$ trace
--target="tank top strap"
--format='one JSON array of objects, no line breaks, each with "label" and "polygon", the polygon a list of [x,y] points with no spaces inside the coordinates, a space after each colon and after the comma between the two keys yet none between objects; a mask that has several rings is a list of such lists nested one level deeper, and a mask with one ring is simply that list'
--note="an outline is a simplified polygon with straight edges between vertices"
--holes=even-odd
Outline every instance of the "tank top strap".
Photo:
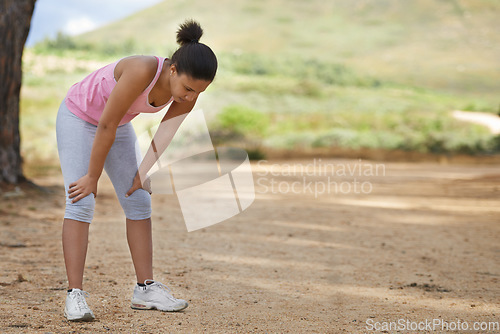
[{"label": "tank top strap", "polygon": [[150,84],[146,89],[146,90],[144,91],[149,93],[154,86],[158,80],[160,76],[162,71],[165,58],[164,58],[156,56],[155,57],[158,61],[157,70],[155,76]]}]

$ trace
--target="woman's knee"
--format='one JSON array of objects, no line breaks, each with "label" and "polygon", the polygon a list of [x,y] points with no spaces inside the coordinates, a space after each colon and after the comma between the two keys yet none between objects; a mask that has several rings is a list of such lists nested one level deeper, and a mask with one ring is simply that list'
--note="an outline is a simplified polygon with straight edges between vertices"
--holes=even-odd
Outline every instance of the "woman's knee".
[{"label": "woman's knee", "polygon": [[126,218],[133,220],[141,220],[146,219],[151,217],[152,210],[151,209],[151,196],[148,192],[143,189],[137,189],[134,193],[127,197],[123,196],[120,200],[121,205],[124,211]]},{"label": "woman's knee", "polygon": [[77,203],[72,203],[72,199],[68,198],[67,197],[65,214],[64,218],[71,219],[84,222],[91,223],[94,214],[95,206],[95,200],[93,194],[91,194],[81,199]]}]

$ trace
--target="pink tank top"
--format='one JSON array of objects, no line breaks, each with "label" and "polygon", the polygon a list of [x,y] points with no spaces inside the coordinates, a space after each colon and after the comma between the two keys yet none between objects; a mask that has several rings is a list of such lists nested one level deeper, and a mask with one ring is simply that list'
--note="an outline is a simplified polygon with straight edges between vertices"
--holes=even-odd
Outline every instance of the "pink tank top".
[{"label": "pink tank top", "polygon": [[[114,70],[119,60],[92,73],[82,80],[71,87],[65,99],[65,102],[69,110],[78,117],[92,124],[97,125],[111,92],[116,85],[116,81],[114,77]],[[165,58],[157,57],[158,65],[156,75],[152,81],[142,94],[138,96],[120,122],[119,126],[129,122],[140,113],[154,113],[161,110],[173,100],[171,99],[166,104],[156,107],[152,106],[149,102],[149,94],[156,83],[161,73]]]}]

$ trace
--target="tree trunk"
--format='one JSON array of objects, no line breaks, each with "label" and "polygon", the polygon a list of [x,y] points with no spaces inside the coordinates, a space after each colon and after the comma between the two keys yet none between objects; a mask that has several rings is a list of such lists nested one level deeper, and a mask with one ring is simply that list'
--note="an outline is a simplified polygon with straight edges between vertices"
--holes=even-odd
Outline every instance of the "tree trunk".
[{"label": "tree trunk", "polygon": [[22,56],[24,45],[28,35],[32,15],[34,8],[35,0],[0,0],[0,114],[0,182],[15,183],[21,182],[25,180],[22,170],[22,160],[20,152],[19,109],[19,104],[22,73]]}]

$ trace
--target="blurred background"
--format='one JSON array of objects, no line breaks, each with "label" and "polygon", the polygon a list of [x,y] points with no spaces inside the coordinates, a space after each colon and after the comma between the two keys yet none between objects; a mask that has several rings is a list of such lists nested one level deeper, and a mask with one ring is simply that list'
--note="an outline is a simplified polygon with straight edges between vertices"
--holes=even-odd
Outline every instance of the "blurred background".
[{"label": "blurred background", "polygon": [[[31,177],[58,167],[55,133],[55,120],[58,107],[70,86],[94,70],[122,57],[135,54],[170,56],[176,50],[175,35],[178,25],[189,17],[199,21],[206,32],[201,40],[214,50],[219,60],[219,71],[215,81],[200,98],[196,108],[204,109],[215,144],[237,144],[247,150],[253,159],[269,158],[277,152],[292,157],[308,152],[325,152],[356,155],[360,152],[418,152],[422,154],[444,154],[491,155],[500,152],[500,137],[488,127],[457,119],[453,112],[464,111],[495,116],[500,112],[500,2],[495,0],[330,0],[297,1],[293,0],[209,1],[195,0],[87,1],[38,0],[23,58],[24,75],[21,96],[21,137],[26,176]],[[137,117],[134,124],[138,133],[156,124],[162,117],[163,112],[151,117]]]}]

